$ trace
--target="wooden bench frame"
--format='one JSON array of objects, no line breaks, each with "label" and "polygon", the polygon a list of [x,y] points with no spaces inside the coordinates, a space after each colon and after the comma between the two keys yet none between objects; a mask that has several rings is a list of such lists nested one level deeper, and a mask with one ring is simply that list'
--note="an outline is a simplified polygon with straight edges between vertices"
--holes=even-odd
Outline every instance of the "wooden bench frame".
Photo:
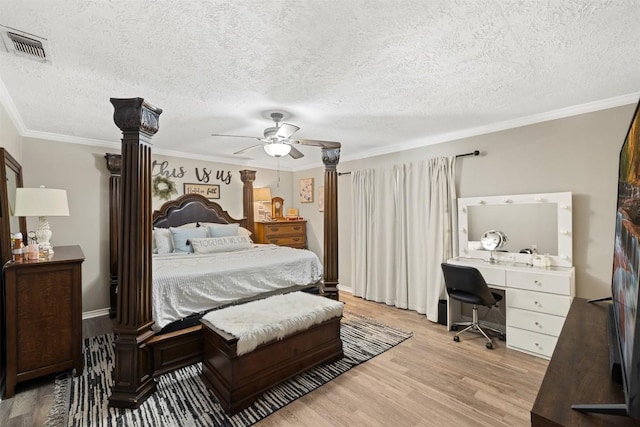
[{"label": "wooden bench frame", "polygon": [[202,373],[205,384],[212,390],[227,414],[233,415],[249,406],[267,390],[284,381],[320,364],[333,362],[343,357],[343,348],[340,336],[340,317],[335,317],[303,331],[299,331],[280,340],[274,340],[259,346],[252,352],[237,356],[237,338],[207,324],[203,324],[204,350]]}]

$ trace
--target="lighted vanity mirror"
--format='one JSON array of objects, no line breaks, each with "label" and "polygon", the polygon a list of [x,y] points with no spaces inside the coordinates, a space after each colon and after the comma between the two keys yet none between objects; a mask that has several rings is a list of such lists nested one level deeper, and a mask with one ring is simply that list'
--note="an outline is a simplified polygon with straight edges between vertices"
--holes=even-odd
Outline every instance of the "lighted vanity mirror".
[{"label": "lighted vanity mirror", "polygon": [[500,230],[509,238],[507,244],[494,256],[501,261],[521,262],[525,263],[530,261],[530,255],[518,253],[523,249],[531,249],[534,244],[539,254],[550,254],[551,265],[572,267],[572,196],[570,192],[550,193],[458,198],[459,253],[461,257],[489,259],[491,252],[481,249],[480,238],[487,230]]}]

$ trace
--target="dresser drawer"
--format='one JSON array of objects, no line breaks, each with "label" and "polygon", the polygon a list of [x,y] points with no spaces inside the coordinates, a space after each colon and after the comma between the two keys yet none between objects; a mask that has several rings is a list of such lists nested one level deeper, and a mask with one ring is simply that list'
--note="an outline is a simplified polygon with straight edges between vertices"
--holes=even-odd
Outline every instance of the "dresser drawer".
[{"label": "dresser drawer", "polygon": [[513,327],[507,327],[507,347],[522,351],[546,358],[550,359],[557,342],[558,338]]},{"label": "dresser drawer", "polygon": [[565,317],[518,309],[508,307],[507,312],[508,324],[513,327],[523,329],[534,332],[557,337],[560,333],[565,320]]},{"label": "dresser drawer", "polygon": [[510,289],[507,291],[506,302],[507,307],[520,309],[549,314],[565,317],[568,313],[573,297],[561,295],[529,291],[518,289]]},{"label": "dresser drawer", "polygon": [[571,295],[572,290],[571,279],[569,276],[561,276],[534,272],[506,271],[507,285],[510,288],[516,288],[541,292],[545,292],[563,295]]},{"label": "dresser drawer", "polygon": [[269,238],[268,236],[265,243],[269,243],[278,245],[282,246],[301,247],[301,248],[305,246],[305,240],[304,236],[291,236],[287,237],[279,237]]},{"label": "dresser drawer", "polygon": [[277,224],[271,224],[265,225],[265,235],[267,239],[275,237],[287,236],[291,235],[302,236],[304,233],[304,224],[295,224],[279,223]]}]

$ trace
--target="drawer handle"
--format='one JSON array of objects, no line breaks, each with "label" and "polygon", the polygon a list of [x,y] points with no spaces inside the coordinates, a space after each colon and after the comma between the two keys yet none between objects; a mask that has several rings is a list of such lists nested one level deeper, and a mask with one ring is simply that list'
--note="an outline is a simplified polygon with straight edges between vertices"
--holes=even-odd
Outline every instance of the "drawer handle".
[{"label": "drawer handle", "polygon": [[296,238],[298,237],[292,239],[297,242],[301,239],[300,238]]},{"label": "drawer handle", "polygon": [[540,323],[537,321],[533,323],[535,324],[535,325],[539,327],[541,327]]},{"label": "drawer handle", "polygon": [[274,232],[278,232],[279,230],[279,228],[277,227],[272,227],[271,231],[272,230]]},{"label": "drawer handle", "polygon": [[278,240],[277,239],[273,239],[269,241],[272,243],[277,244],[278,242]]},{"label": "drawer handle", "polygon": [[540,348],[540,344],[536,342],[537,343],[534,343],[535,346],[539,348]]},{"label": "drawer handle", "polygon": [[536,284],[536,285],[540,286],[543,284],[537,280],[534,280],[534,284]]},{"label": "drawer handle", "polygon": [[538,306],[542,306],[541,305],[538,301],[534,301],[534,305]]},{"label": "drawer handle", "polygon": [[301,227],[297,226],[292,228],[296,231],[297,231],[301,229]]}]

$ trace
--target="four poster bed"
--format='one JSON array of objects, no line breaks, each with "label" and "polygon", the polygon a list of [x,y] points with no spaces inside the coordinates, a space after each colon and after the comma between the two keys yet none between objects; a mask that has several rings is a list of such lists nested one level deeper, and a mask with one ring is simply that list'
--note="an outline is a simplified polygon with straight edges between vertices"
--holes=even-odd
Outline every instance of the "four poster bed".
[{"label": "four poster bed", "polygon": [[[283,257],[266,262],[275,250],[293,251],[303,256],[311,252],[285,248],[251,247],[247,256],[258,261],[255,271],[248,273],[249,281],[242,279],[246,287],[230,273],[234,265],[244,263],[235,252],[220,254],[228,270],[203,271],[206,261],[200,262],[205,255],[179,255],[164,261],[152,260],[153,227],[175,229],[220,224],[225,226],[237,224],[253,233],[253,184],[256,171],[242,170],[240,176],[243,183],[243,219],[234,219],[218,204],[198,195],[186,195],[167,203],[151,215],[151,137],[158,131],[158,120],[162,110],[150,105],[140,98],[113,99],[114,121],[122,132],[122,155],[106,155],[110,172],[111,288],[112,301],[111,314],[117,316],[115,350],[114,383],[109,401],[110,406],[136,408],[156,389],[155,377],[179,368],[202,361],[203,353],[202,327],[197,316],[186,316],[178,307],[169,315],[161,314],[159,295],[167,295],[175,300],[192,299],[192,305],[204,304],[201,310],[189,306],[188,310],[203,313],[209,310],[300,289],[308,289],[330,298],[338,300],[337,253],[337,164],[339,160],[340,144],[321,148],[325,175],[324,266],[312,257],[295,261],[303,264],[278,264],[270,274],[267,263],[291,262],[294,253],[285,253]],[[203,302],[200,293],[201,279],[205,274],[211,276],[214,284],[225,284],[217,287],[211,300]],[[178,278],[178,285],[171,282],[176,266],[186,267],[192,275]],[[305,277],[279,277],[279,271],[309,271]],[[191,294],[174,295],[186,288]],[[167,288],[160,288],[160,282],[168,282]]]}]

